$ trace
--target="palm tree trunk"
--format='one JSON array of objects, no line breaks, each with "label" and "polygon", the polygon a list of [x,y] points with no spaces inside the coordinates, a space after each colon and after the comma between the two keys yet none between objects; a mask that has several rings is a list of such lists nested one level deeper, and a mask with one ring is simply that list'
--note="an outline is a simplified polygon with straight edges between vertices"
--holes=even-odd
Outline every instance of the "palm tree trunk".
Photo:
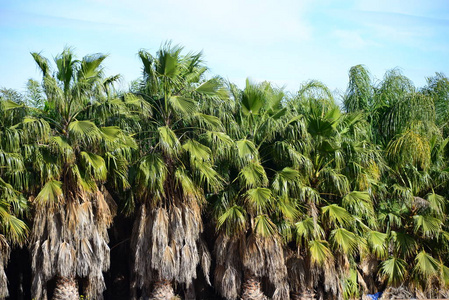
[{"label": "palm tree trunk", "polygon": [[266,300],[267,298],[263,293],[261,289],[261,283],[257,277],[253,275],[249,275],[245,281],[243,285],[243,292],[241,300]]},{"label": "palm tree trunk", "polygon": [[170,300],[174,298],[175,296],[173,288],[171,281],[166,280],[162,280],[154,283],[154,286],[152,296],[149,298],[152,300]]},{"label": "palm tree trunk", "polygon": [[308,290],[304,292],[293,292],[291,298],[293,300],[314,300],[316,299],[315,294],[313,291]]},{"label": "palm tree trunk", "polygon": [[78,285],[76,279],[73,277],[58,277],[56,283],[56,285],[53,296],[52,300],[79,300]]}]

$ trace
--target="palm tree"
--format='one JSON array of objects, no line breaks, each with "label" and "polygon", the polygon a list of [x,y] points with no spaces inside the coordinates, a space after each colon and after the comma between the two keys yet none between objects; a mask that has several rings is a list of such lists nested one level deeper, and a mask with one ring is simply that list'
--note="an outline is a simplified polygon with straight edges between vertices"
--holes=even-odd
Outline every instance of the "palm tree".
[{"label": "palm tree", "polygon": [[[438,253],[441,261],[445,252],[439,243],[444,235],[442,225],[445,219],[444,200],[437,192],[447,181],[446,164],[443,154],[447,141],[443,139],[440,129],[435,126],[435,106],[432,97],[436,95],[429,87],[424,89],[422,93],[417,92],[411,81],[396,69],[388,72],[378,86],[370,86],[369,76],[366,71],[350,72],[351,78],[345,102],[348,112],[359,101],[363,100],[363,110],[372,126],[373,138],[384,152],[384,156],[389,168],[385,169],[381,185],[377,184],[377,190],[374,194],[378,199],[378,220],[383,226],[375,228],[383,232],[371,231],[367,238],[370,252],[365,263],[371,261],[378,269],[387,286],[394,286],[400,283],[405,284],[407,288],[418,287],[431,296],[430,285],[438,284],[444,288],[444,271],[446,267],[432,256]],[[374,90],[374,94],[367,93],[367,97],[360,97],[364,91]],[[358,70],[361,66],[357,66],[350,70]],[[381,265],[376,264],[381,259]],[[409,266],[414,266],[411,271]]]},{"label": "palm tree", "polygon": [[24,163],[23,149],[20,145],[32,139],[26,130],[23,130],[23,118],[25,113],[24,104],[15,102],[20,99],[10,99],[7,93],[0,92],[0,97],[0,300],[8,296],[8,283],[5,271],[9,258],[11,245],[23,245],[26,241],[28,233],[28,228],[24,222],[20,219],[27,210],[27,202],[21,192],[23,188],[26,175],[26,169]]},{"label": "palm tree", "polygon": [[38,53],[31,53],[43,75],[42,85],[45,93],[45,107],[36,113],[40,118],[35,127],[49,128],[48,133],[38,140],[35,148],[30,150],[30,166],[36,175],[28,191],[35,196],[33,201],[34,213],[31,241],[33,281],[32,286],[33,294],[36,299],[46,299],[47,295],[46,287],[49,280],[56,280],[56,287],[53,294],[53,299],[78,299],[78,279],[82,279],[84,293],[89,297],[100,299],[105,288],[103,274],[109,267],[108,229],[115,213],[115,203],[103,184],[107,181],[111,183],[122,181],[126,187],[127,159],[129,151],[136,144],[117,126],[106,126],[108,120],[104,117],[111,107],[116,107],[119,102],[107,98],[106,87],[115,78],[103,79],[102,63],[106,56],[101,54],[89,55],[80,60],[76,60],[71,49],[67,48],[55,58],[56,69],[52,71],[50,62]]},{"label": "palm tree", "polygon": [[358,260],[367,250],[365,246],[367,236],[376,224],[375,220],[373,195],[382,167],[382,160],[379,152],[372,143],[369,126],[360,112],[343,114],[334,102],[331,92],[321,82],[311,81],[302,86],[292,104],[296,116],[297,130],[288,130],[294,132],[301,132],[301,139],[291,134],[283,143],[291,157],[297,159],[299,178],[297,185],[300,191],[297,200],[300,212],[298,219],[293,222],[292,238],[297,244],[296,255],[291,254],[288,259],[290,284],[296,297],[312,297],[313,289],[325,297],[349,298],[358,297],[361,283],[358,279]]},{"label": "palm tree", "polygon": [[435,121],[438,127],[443,130],[443,133],[445,137],[448,135],[448,118],[449,114],[448,110],[449,92],[449,79],[442,73],[437,73],[432,77],[427,78],[427,85],[422,89],[422,93],[432,98],[434,102],[436,114],[436,119]]},{"label": "palm tree", "polygon": [[373,93],[374,91],[369,72],[363,65],[357,65],[350,68],[349,75],[349,82],[348,87],[343,99],[343,103],[344,107],[347,112],[365,111],[369,110],[372,103]]},{"label": "palm tree", "polygon": [[231,85],[235,105],[230,112],[226,112],[222,115],[233,114],[233,118],[228,117],[224,122],[233,141],[228,151],[229,155],[217,162],[221,173],[228,183],[224,190],[210,198],[213,206],[218,237],[215,243],[215,253],[217,261],[215,272],[215,286],[225,299],[237,299],[241,293],[242,299],[264,299],[267,293],[275,299],[289,299],[289,290],[287,282],[287,271],[283,252],[285,246],[279,227],[288,215],[294,215],[297,209],[291,205],[290,200],[279,185],[279,178],[292,172],[283,165],[276,165],[273,154],[276,150],[275,144],[284,127],[286,110],[283,106],[284,94],[281,90],[274,88],[268,83],[255,84],[247,80],[245,89],[241,91]]},{"label": "palm tree", "polygon": [[138,133],[139,149],[138,160],[135,165],[135,184],[134,197],[138,200],[139,206],[133,231],[131,246],[134,256],[134,278],[132,283],[133,299],[140,290],[142,298],[149,297],[156,299],[170,299],[176,295],[172,285],[177,284],[185,289],[186,298],[195,298],[193,281],[197,276],[197,266],[201,264],[206,280],[209,281],[210,255],[202,236],[203,227],[202,214],[206,192],[214,192],[222,186],[222,180],[214,169],[214,156],[205,138],[225,135],[219,118],[203,113],[204,102],[213,99],[219,100],[220,82],[215,79],[205,80],[204,76],[207,69],[203,64],[201,53],[182,54],[183,48],[166,43],[154,56],[143,50],[138,53],[143,65],[143,77],[135,93],[147,104],[147,115],[141,119],[142,130]]}]

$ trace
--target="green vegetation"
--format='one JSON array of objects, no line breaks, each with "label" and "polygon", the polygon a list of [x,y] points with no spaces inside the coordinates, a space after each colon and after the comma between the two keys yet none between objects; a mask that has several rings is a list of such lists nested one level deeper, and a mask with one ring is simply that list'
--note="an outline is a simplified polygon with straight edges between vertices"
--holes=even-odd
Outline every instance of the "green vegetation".
[{"label": "green vegetation", "polygon": [[[8,296],[7,266],[12,248],[26,245],[31,257],[31,296],[37,299],[78,299],[80,293],[87,299],[99,299],[112,287],[104,273],[118,265],[110,251],[116,247],[131,257],[125,262],[128,299],[202,299],[205,286],[224,299],[300,299],[310,297],[329,299],[359,299],[364,295],[398,287],[411,294],[437,298],[449,296],[449,228],[447,220],[449,189],[449,79],[440,73],[428,79],[426,87],[418,88],[396,68],[377,83],[362,64],[349,70],[349,84],[339,106],[328,88],[320,81],[310,81],[301,85],[297,93],[291,95],[267,82],[257,83],[248,80],[243,90],[219,77],[209,77],[200,53],[185,53],[182,47],[166,44],[154,55],[144,51],[139,52],[143,73],[126,92],[115,89],[120,76],[105,77],[102,70],[106,55],[96,54],[77,59],[68,47],[51,62],[37,53],[31,53],[42,74],[42,81],[28,80],[26,94],[3,88],[0,95],[0,300]],[[133,224],[128,232],[119,232],[127,224]],[[111,233],[117,245],[109,243]]]}]

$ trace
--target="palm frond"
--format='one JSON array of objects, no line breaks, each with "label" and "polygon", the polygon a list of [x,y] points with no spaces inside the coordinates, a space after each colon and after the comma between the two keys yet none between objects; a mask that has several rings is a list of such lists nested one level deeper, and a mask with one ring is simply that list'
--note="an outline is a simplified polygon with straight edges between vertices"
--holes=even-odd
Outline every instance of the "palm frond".
[{"label": "palm frond", "polygon": [[258,187],[258,188],[251,189],[246,192],[246,203],[249,208],[249,210],[252,214],[257,215],[261,214],[268,213],[273,209],[273,205],[272,196],[270,189],[266,188],[262,188]]},{"label": "palm frond", "polygon": [[441,220],[441,219],[432,216],[426,215],[415,215],[414,217],[413,215],[414,225],[414,230],[416,234],[419,230],[420,231],[423,237],[426,237],[430,238],[438,236],[439,233],[443,224]]},{"label": "palm frond", "polygon": [[245,231],[247,222],[246,218],[246,214],[243,208],[237,205],[233,205],[225,210],[225,212],[218,217],[217,222],[217,230],[224,226],[224,232],[229,236],[236,235]]},{"label": "palm frond", "polygon": [[242,184],[248,188],[252,188],[262,186],[266,186],[268,183],[268,179],[264,169],[263,166],[258,163],[254,162],[253,163],[249,163],[241,169],[240,174],[239,172],[239,177]]},{"label": "palm frond", "polygon": [[357,236],[353,233],[343,228],[337,228],[332,231],[330,236],[330,240],[333,246],[341,251],[345,254],[349,255],[353,255],[356,250],[358,245],[358,241]]},{"label": "palm frond", "polygon": [[91,177],[93,180],[97,181],[102,182],[106,181],[107,175],[107,169],[106,164],[104,160],[101,156],[89,152],[81,151],[80,154],[81,158],[81,162],[87,175]]},{"label": "palm frond", "polygon": [[41,209],[48,209],[51,211],[55,209],[60,205],[64,203],[63,193],[62,188],[62,182],[54,180],[47,182],[43,187],[39,193],[34,200],[34,203]]},{"label": "palm frond", "polygon": [[335,226],[350,226],[351,222],[353,221],[353,217],[349,214],[347,210],[340,206],[336,204],[332,204],[322,207],[322,209],[321,209],[324,217],[326,217],[331,224]]},{"label": "palm frond", "polygon": [[181,147],[180,142],[178,138],[174,132],[168,127],[167,126],[163,126],[158,128],[159,142],[159,146],[163,152],[172,157],[176,157]]},{"label": "palm frond", "polygon": [[277,233],[276,226],[273,222],[267,215],[263,214],[264,215],[259,215],[255,218],[254,222],[255,220],[254,232],[258,235],[265,238],[270,237],[276,234]]},{"label": "palm frond", "polygon": [[323,240],[313,240],[309,242],[309,249],[311,260],[312,263],[318,265],[322,265],[333,259],[333,256],[331,251],[329,248],[327,241]]},{"label": "palm frond", "polygon": [[407,275],[408,274],[407,270],[408,264],[403,260],[398,258],[392,257],[381,263],[380,268],[380,272],[383,277],[387,279],[388,284],[396,285],[402,282],[404,282]]}]

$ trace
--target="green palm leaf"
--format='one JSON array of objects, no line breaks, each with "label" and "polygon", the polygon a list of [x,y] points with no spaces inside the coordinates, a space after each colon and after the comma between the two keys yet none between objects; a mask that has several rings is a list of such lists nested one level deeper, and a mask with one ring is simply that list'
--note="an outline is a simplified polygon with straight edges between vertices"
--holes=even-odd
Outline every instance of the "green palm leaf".
[{"label": "green palm leaf", "polygon": [[0,226],[1,230],[4,234],[7,240],[11,241],[13,244],[22,245],[26,240],[29,229],[26,224],[8,211],[5,206],[7,205],[0,200]]},{"label": "green palm leaf", "polygon": [[212,96],[215,96],[222,88],[222,83],[214,78],[204,82],[195,89],[195,91],[201,94]]},{"label": "green palm leaf", "polygon": [[439,274],[440,269],[440,265],[438,261],[428,254],[423,250],[423,251],[419,252],[416,257],[415,260],[415,266],[413,270],[413,271],[422,276],[425,280],[429,280],[432,277],[437,277]]},{"label": "green palm leaf", "polygon": [[337,248],[344,253],[347,254],[351,255],[356,251],[358,242],[357,236],[353,233],[343,228],[337,228],[332,231],[330,236],[330,240],[333,246]]},{"label": "green palm leaf", "polygon": [[45,209],[47,208],[51,210],[55,209],[57,207],[64,202],[62,187],[62,182],[54,180],[51,180],[46,183],[34,200],[34,203],[39,207]]},{"label": "green palm leaf", "polygon": [[349,212],[358,216],[374,216],[374,209],[372,201],[370,196],[368,192],[354,191],[349,192],[342,200],[342,206]]},{"label": "green palm leaf", "polygon": [[169,98],[169,102],[175,111],[183,114],[186,116],[191,116],[196,110],[196,103],[191,99],[185,97],[179,96],[173,96]]},{"label": "green palm leaf", "polygon": [[316,223],[312,217],[308,217],[303,220],[296,223],[295,224],[295,230],[297,241],[298,243],[310,241],[315,239],[324,237],[324,231],[319,224]]},{"label": "green palm leaf", "polygon": [[387,234],[381,232],[375,231],[370,231],[368,234],[368,239],[367,237],[368,244],[371,249],[372,252],[379,258],[385,258],[388,252],[387,251],[387,247],[386,243],[387,239]]},{"label": "green palm leaf", "polygon": [[245,139],[234,142],[236,143],[237,150],[238,156],[242,162],[245,162],[254,160],[258,160],[258,152],[256,148],[256,147],[252,141]]},{"label": "green palm leaf", "polygon": [[149,191],[159,196],[163,195],[165,193],[164,188],[164,183],[168,174],[168,171],[164,160],[161,154],[155,153],[150,153],[143,157],[139,165],[137,176],[137,182],[139,183],[138,194],[145,194],[145,191]]},{"label": "green palm leaf", "polygon": [[245,115],[258,115],[260,110],[263,106],[265,101],[264,102],[264,97],[263,92],[257,85],[250,83],[247,78],[246,86],[241,98],[242,110]]},{"label": "green palm leaf", "polygon": [[219,118],[215,116],[205,114],[201,113],[196,113],[193,115],[197,118],[196,119],[200,124],[202,128],[206,128],[206,129],[214,131],[219,130],[223,130],[223,125]]},{"label": "green palm leaf", "polygon": [[445,287],[449,286],[449,267],[448,267],[441,263],[440,266],[440,268],[441,272],[440,277]]},{"label": "green palm leaf", "polygon": [[266,188],[262,188],[258,187],[258,188],[248,190],[246,193],[246,202],[250,209],[253,214],[262,214],[267,213],[271,211],[273,207],[272,199],[272,195],[270,189]]},{"label": "green palm leaf", "polygon": [[430,208],[435,215],[435,216],[440,217],[442,217],[444,215],[445,211],[446,200],[443,196],[433,193],[429,193],[426,198],[429,202],[430,206]]},{"label": "green palm leaf", "polygon": [[102,137],[101,132],[97,126],[93,122],[89,121],[74,121],[69,124],[68,130],[69,128],[70,139],[76,143],[82,142],[89,144],[93,144],[101,140]]},{"label": "green palm leaf", "polygon": [[332,252],[329,248],[327,241],[323,240],[313,240],[309,242],[309,249],[311,261],[314,264],[318,265],[322,265],[326,263],[333,258]]},{"label": "green palm leaf", "polygon": [[221,176],[217,172],[211,162],[202,160],[193,160],[192,165],[193,169],[197,171],[197,174],[200,179],[199,181],[200,185],[205,184],[209,191],[213,191],[217,192],[222,188],[223,184],[223,180]]},{"label": "green palm leaf", "polygon": [[176,157],[179,151],[181,146],[179,141],[176,135],[169,127],[165,126],[158,128],[159,140],[159,145],[163,152],[173,157]]},{"label": "green palm leaf", "polygon": [[240,181],[248,188],[252,188],[260,186],[266,186],[268,182],[268,179],[264,169],[263,166],[258,163],[254,162],[253,163],[249,163],[245,166],[242,169],[239,174]]},{"label": "green palm leaf", "polygon": [[327,218],[332,225],[337,226],[349,226],[353,220],[353,218],[347,211],[347,210],[340,206],[336,204],[332,204],[322,207],[322,209],[323,215]]},{"label": "green palm leaf", "polygon": [[394,247],[397,253],[407,258],[414,254],[418,246],[414,238],[408,234],[397,231],[391,231],[392,239],[394,243]]},{"label": "green palm leaf", "polygon": [[265,215],[260,215],[255,218],[255,228],[254,230],[256,234],[266,238],[266,237],[270,237],[274,235],[277,231],[276,226],[268,216],[264,214]]},{"label": "green palm leaf", "polygon": [[210,161],[212,152],[211,151],[208,147],[192,139],[188,139],[183,145],[182,148],[188,152],[193,160],[208,161]]},{"label": "green palm leaf", "polygon": [[227,209],[218,217],[217,222],[217,229],[219,229],[223,226],[225,227],[225,231],[228,236],[236,235],[243,232],[246,228],[246,215],[245,211],[242,207],[237,205],[233,205]]},{"label": "green palm leaf", "polygon": [[104,159],[100,156],[93,153],[82,151],[81,153],[80,151],[81,158],[81,162],[87,175],[91,177],[93,180],[102,182],[106,181],[107,175],[107,168]]},{"label": "green palm leaf", "polygon": [[408,267],[407,263],[403,260],[398,258],[392,257],[382,262],[380,266],[380,271],[383,276],[387,279],[388,284],[392,284],[395,285],[405,281],[405,279],[407,275],[407,267]]},{"label": "green palm leaf", "polygon": [[301,183],[300,182],[301,177],[299,171],[288,167],[287,167],[276,173],[274,180],[272,184],[274,191],[281,195],[287,195],[291,194],[299,196],[300,192]]},{"label": "green palm leaf", "polygon": [[423,237],[434,237],[438,235],[441,229],[442,223],[442,221],[438,218],[432,216],[426,215],[415,215],[414,217],[413,215],[414,223],[414,230],[416,234],[419,231],[421,231]]}]

